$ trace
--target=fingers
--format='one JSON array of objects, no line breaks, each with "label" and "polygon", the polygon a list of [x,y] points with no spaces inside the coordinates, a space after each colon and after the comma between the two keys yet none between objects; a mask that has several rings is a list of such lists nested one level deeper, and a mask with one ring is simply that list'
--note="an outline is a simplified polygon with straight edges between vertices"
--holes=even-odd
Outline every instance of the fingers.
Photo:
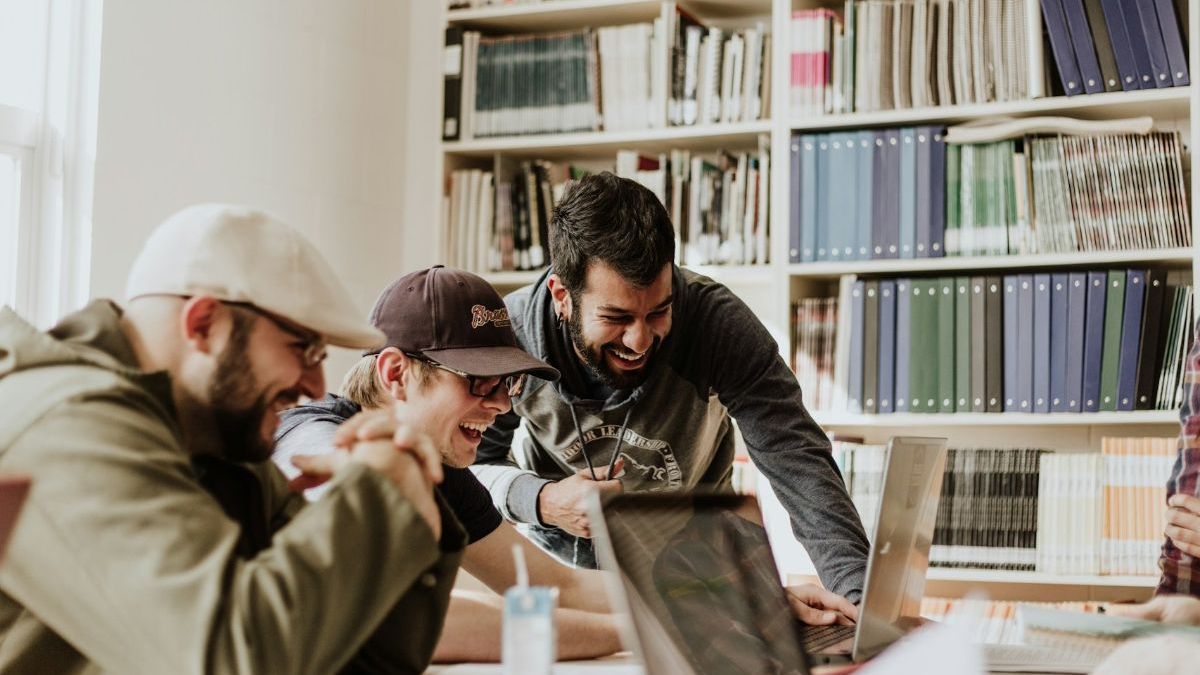
[{"label": "fingers", "polygon": [[838,624],[848,625],[854,623],[858,618],[858,608],[842,596],[812,584],[804,584],[785,588],[787,595],[815,609],[825,611],[835,611]]},{"label": "fingers", "polygon": [[322,484],[329,480],[346,461],[345,453],[336,452],[319,455],[297,455],[292,458],[292,464],[301,471],[299,475],[289,481],[289,488],[295,491],[302,491]]},{"label": "fingers", "polygon": [[1200,557],[1200,534],[1195,530],[1186,528],[1171,524],[1168,524],[1164,529],[1164,533],[1178,549],[1190,556],[1196,557]]},{"label": "fingers", "polygon": [[1200,514],[1200,498],[1192,495],[1178,493],[1171,496],[1168,501],[1168,505],[1174,508],[1183,509],[1193,514]]},{"label": "fingers", "polygon": [[406,425],[401,425],[393,432],[392,441],[397,449],[411,453],[418,461],[427,479],[434,484],[440,484],[444,478],[441,456],[428,436]]},{"label": "fingers", "polygon": [[340,425],[335,433],[334,444],[340,447],[349,448],[356,440],[374,440],[391,436],[398,424],[391,409],[361,412]]},{"label": "fingers", "polygon": [[1117,616],[1155,621],[1161,621],[1163,605],[1159,597],[1146,603],[1134,604],[1109,604],[1104,606],[1106,614]]},{"label": "fingers", "polygon": [[837,613],[830,611],[825,611],[811,607],[796,596],[789,593],[787,596],[789,602],[796,617],[806,624],[811,625],[828,625],[837,622]]}]

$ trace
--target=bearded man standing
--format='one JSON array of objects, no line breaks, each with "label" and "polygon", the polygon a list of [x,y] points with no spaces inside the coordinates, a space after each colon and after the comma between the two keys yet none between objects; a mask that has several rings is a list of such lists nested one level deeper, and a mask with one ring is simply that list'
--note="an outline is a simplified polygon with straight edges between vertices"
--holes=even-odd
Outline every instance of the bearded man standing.
[{"label": "bearded man standing", "polygon": [[[514,329],[524,349],[561,371],[558,383],[535,382],[512,401],[514,411],[499,418],[486,432],[473,470],[492,494],[494,503],[544,548],[575,566],[596,567],[586,505],[593,491],[729,490],[735,449],[734,418],[756,465],[767,477],[791,517],[793,531],[812,557],[825,588],[788,589],[813,611],[798,613],[807,623],[828,623],[856,618],[869,547],[862,525],[832,458],[828,439],[804,408],[798,382],[781,357],[776,343],[746,305],[723,285],[674,265],[674,232],[665,208],[652,192],[633,181],[604,173],[578,180],[555,209],[549,232],[551,268],[535,283],[505,298]],[[516,445],[512,439],[523,417],[525,435]]]}]

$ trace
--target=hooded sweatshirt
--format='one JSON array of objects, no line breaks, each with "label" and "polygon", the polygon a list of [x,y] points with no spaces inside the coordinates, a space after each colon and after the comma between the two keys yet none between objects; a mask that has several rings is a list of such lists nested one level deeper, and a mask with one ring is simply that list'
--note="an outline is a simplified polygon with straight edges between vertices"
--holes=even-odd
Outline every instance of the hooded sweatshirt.
[{"label": "hooded sweatshirt", "polygon": [[557,319],[544,274],[537,282],[505,298],[514,329],[524,349],[559,369],[563,376],[557,384],[531,379],[511,411],[486,431],[473,469],[491,493],[497,508],[551,553],[576,566],[596,567],[591,540],[578,538],[539,522],[536,497],[547,482],[565,479],[589,464],[608,467],[618,443],[626,469],[620,480],[626,491],[730,490],[736,439],[731,417],[736,421],[752,460],[769,481],[790,516],[793,532],[811,557],[825,587],[856,602],[861,594],[869,546],[861,522],[832,456],[829,441],[805,409],[797,380],[780,356],[778,346],[750,309],[725,286],[680,267],[673,267],[673,327],[652,358],[646,380],[633,390],[612,390],[601,384],[574,352],[566,324]]},{"label": "hooded sweatshirt", "polygon": [[32,487],[0,568],[0,672],[227,673],[330,673],[344,667],[382,672],[420,672],[427,666],[438,637],[465,536],[443,506],[443,533],[439,543],[413,506],[385,477],[357,462],[337,474],[323,500],[306,507],[272,463],[246,464],[223,461],[221,449],[185,444],[166,372],[142,372],[120,324],[120,308],[99,299],[46,333],[38,331],[6,307],[0,309],[0,472],[31,475]]}]

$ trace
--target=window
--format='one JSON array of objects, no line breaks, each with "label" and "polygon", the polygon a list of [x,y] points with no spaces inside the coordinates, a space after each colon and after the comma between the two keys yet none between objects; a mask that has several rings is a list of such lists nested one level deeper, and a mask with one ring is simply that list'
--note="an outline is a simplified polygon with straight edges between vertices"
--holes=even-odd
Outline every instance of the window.
[{"label": "window", "polygon": [[91,194],[95,147],[101,2],[66,0],[30,2],[4,0],[0,5],[0,304],[10,305],[41,328],[84,303],[88,296]]}]

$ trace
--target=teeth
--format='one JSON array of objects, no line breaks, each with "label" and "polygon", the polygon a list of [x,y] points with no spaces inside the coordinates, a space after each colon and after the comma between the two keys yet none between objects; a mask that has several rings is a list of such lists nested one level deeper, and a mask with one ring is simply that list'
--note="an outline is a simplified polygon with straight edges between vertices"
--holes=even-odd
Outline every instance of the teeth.
[{"label": "teeth", "polygon": [[613,349],[612,352],[614,354],[619,358],[629,361],[635,361],[640,359],[645,354],[635,354],[627,352],[623,352]]},{"label": "teeth", "polygon": [[461,422],[459,426],[466,429],[471,430],[477,431],[481,433],[487,430],[488,425],[484,423]]}]

